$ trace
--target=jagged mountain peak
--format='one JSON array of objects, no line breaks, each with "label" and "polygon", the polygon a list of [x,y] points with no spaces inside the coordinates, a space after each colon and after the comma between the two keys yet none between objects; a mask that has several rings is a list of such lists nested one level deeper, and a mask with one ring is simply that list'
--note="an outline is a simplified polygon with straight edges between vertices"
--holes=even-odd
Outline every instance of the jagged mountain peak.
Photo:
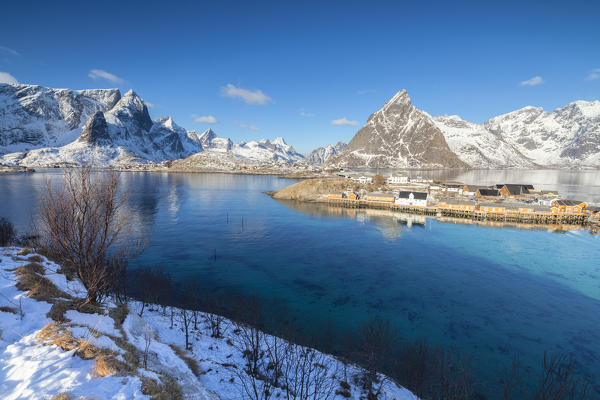
[{"label": "jagged mountain peak", "polygon": [[412,103],[406,90],[402,90],[397,93],[379,110],[371,114],[367,122],[356,134],[345,149],[339,155],[332,158],[329,163],[343,166],[360,167],[409,167],[413,168],[426,167],[441,167],[462,168],[468,166],[450,150],[442,133],[429,114],[416,108]]},{"label": "jagged mountain peak", "polygon": [[110,136],[108,132],[108,126],[103,112],[97,111],[88,121],[83,128],[81,134],[78,139],[78,141],[90,144],[97,144],[110,141]]}]

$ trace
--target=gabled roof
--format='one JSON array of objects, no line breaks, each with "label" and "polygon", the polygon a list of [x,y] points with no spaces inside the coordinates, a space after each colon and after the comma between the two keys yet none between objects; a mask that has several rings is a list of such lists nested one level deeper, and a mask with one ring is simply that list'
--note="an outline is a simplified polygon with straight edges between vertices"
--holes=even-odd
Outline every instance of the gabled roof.
[{"label": "gabled roof", "polygon": [[400,191],[398,197],[408,199],[411,193],[413,194],[414,198],[414,199],[421,200],[427,200],[428,193],[426,192],[418,192],[404,191]]},{"label": "gabled roof", "polygon": [[555,200],[556,205],[572,206],[576,206],[581,204],[583,203],[582,201],[572,200]]},{"label": "gabled roof", "polygon": [[482,188],[478,189],[478,191],[481,196],[497,197],[501,195],[500,194],[498,190],[492,189],[483,189]]},{"label": "gabled roof", "polygon": [[515,195],[530,194],[530,187],[532,191],[533,190],[533,186],[531,185],[515,184],[496,184],[495,187],[499,190],[505,187],[508,191],[510,195]]}]

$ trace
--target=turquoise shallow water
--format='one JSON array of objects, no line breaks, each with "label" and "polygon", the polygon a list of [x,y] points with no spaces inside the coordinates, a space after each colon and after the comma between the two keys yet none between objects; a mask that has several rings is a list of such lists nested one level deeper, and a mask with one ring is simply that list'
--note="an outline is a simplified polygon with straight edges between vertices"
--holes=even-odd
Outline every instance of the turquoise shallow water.
[{"label": "turquoise shallow water", "polygon": [[[406,339],[426,339],[431,343],[456,347],[473,357],[478,377],[493,389],[497,370],[517,354],[529,365],[538,365],[545,350],[573,354],[581,372],[598,382],[600,377],[600,239],[583,230],[564,232],[541,229],[498,228],[440,222],[434,219],[375,211],[359,211],[331,208],[323,205],[277,201],[263,193],[287,186],[292,181],[271,177],[206,174],[155,174],[130,173],[122,175],[123,185],[133,191],[128,205],[134,213],[137,227],[149,234],[152,242],[136,263],[166,269],[180,282],[193,280],[206,290],[218,290],[225,293],[252,293],[285,302],[300,323],[317,334],[331,326],[338,331],[352,329],[376,314],[392,320]],[[0,215],[14,220],[21,231],[27,230],[31,212],[48,178],[59,179],[58,173],[52,171],[40,174],[0,176]]]}]

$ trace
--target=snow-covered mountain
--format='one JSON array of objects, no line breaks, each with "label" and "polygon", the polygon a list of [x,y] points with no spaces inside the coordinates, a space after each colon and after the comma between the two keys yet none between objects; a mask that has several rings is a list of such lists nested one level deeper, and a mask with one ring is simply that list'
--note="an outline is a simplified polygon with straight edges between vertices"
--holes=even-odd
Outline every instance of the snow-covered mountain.
[{"label": "snow-covered mountain", "polygon": [[515,147],[518,151],[538,165],[563,167],[568,166],[587,166],[600,167],[600,101],[575,101],[550,113],[545,111],[541,108],[528,107],[493,118],[485,122],[483,126],[486,130],[503,138],[503,140]]},{"label": "snow-covered mountain", "polygon": [[461,160],[473,167],[482,168],[507,167],[532,167],[536,164],[521,153],[517,148],[507,142],[499,135],[492,133],[483,126],[466,121],[457,116],[439,116],[433,118],[438,127],[443,133],[450,148]]},{"label": "snow-covered mountain", "polygon": [[434,118],[413,106],[406,91],[402,89],[383,108],[370,116],[366,124],[354,137],[347,147],[340,155],[332,157],[329,162],[334,165],[380,167],[437,167],[510,168],[555,167],[600,167],[600,101],[577,101],[549,113],[540,108],[528,107],[493,118],[480,125],[466,121],[457,116],[439,116]]},{"label": "snow-covered mountain", "polygon": [[287,144],[282,137],[278,137],[273,140],[265,139],[257,141],[244,142],[236,143],[233,147],[231,151],[235,154],[244,158],[265,162],[269,161],[274,162],[296,162],[304,159],[304,156],[296,151],[293,147]]},{"label": "snow-covered mountain", "polygon": [[35,85],[20,85],[0,84],[0,156],[7,153],[26,151],[42,147],[55,146],[62,146],[76,139],[79,134],[79,130],[90,118],[96,112],[109,110],[122,98],[118,89],[75,90],[65,89],[53,89]]},{"label": "snow-covered mountain", "polygon": [[341,141],[334,145],[330,144],[325,147],[320,147],[314,150],[306,157],[306,161],[311,164],[325,164],[329,159],[338,154],[346,148],[347,144]]},{"label": "snow-covered mountain", "polygon": [[145,103],[132,89],[121,97],[119,89],[74,91],[66,89],[50,89],[39,86],[0,84],[0,154],[2,162],[29,166],[40,166],[56,164],[90,162],[107,165],[118,164],[132,164],[181,159],[203,151],[219,153],[230,153],[238,158],[264,162],[294,162],[304,158],[281,138],[238,143],[234,145],[230,139],[219,137],[210,129],[201,134],[184,129],[175,123],[171,117],[162,117],[152,122]]},{"label": "snow-covered mountain", "polygon": [[365,125],[360,129],[342,152],[328,160],[330,164],[338,166],[363,167],[387,167],[404,168],[442,167],[456,168],[469,167],[449,147],[442,132],[438,127],[429,114],[416,108],[405,90],[401,90],[394,96],[378,111],[372,114]]}]

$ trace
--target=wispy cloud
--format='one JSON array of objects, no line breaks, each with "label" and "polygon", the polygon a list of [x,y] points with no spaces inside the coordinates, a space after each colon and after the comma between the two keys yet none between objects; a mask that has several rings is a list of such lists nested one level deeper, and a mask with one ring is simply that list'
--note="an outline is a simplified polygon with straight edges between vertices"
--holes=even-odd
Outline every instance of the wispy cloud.
[{"label": "wispy cloud", "polygon": [[125,80],[113,74],[103,70],[99,69],[92,69],[87,76],[95,80],[102,79],[109,81],[116,84],[125,82]]},{"label": "wispy cloud", "polygon": [[349,120],[345,117],[342,118],[338,119],[336,119],[331,121],[331,124],[335,126],[357,126],[359,122],[355,121]]},{"label": "wispy cloud", "polygon": [[218,121],[215,117],[211,115],[203,116],[199,116],[195,114],[192,114],[191,116],[194,120],[194,121],[198,123],[203,123],[216,124],[219,122]]},{"label": "wispy cloud", "polygon": [[586,78],[586,80],[595,80],[600,78],[600,68],[596,68],[596,69],[591,70]]},{"label": "wispy cloud", "polygon": [[266,105],[273,100],[267,95],[260,90],[250,90],[242,88],[237,87],[232,84],[227,84],[226,86],[221,88],[221,95],[225,97],[236,98],[242,99],[244,101],[248,104],[255,105]]},{"label": "wispy cloud", "polygon": [[20,56],[20,53],[15,50],[8,47],[2,46],[0,46],[0,52],[1,52],[16,56]]},{"label": "wispy cloud", "polygon": [[308,112],[307,113],[304,109],[300,109],[300,115],[304,117],[312,117],[316,114]]},{"label": "wispy cloud", "polygon": [[527,80],[520,82],[520,85],[523,86],[536,86],[544,83],[545,82],[541,76],[536,76]]},{"label": "wispy cloud", "polygon": [[245,123],[243,123],[237,120],[234,120],[234,123],[238,125],[242,128],[247,128],[254,131],[258,131],[260,129],[254,125],[249,125]]},{"label": "wispy cloud", "polygon": [[369,93],[373,93],[376,91],[374,90],[369,89],[367,90],[359,90],[355,93],[358,95],[364,95]]},{"label": "wispy cloud", "polygon": [[10,74],[6,72],[0,72],[0,83],[14,84],[18,84],[18,80],[13,76]]},{"label": "wispy cloud", "polygon": [[152,103],[144,100],[144,104],[149,108],[154,108],[155,106],[156,105]]}]

